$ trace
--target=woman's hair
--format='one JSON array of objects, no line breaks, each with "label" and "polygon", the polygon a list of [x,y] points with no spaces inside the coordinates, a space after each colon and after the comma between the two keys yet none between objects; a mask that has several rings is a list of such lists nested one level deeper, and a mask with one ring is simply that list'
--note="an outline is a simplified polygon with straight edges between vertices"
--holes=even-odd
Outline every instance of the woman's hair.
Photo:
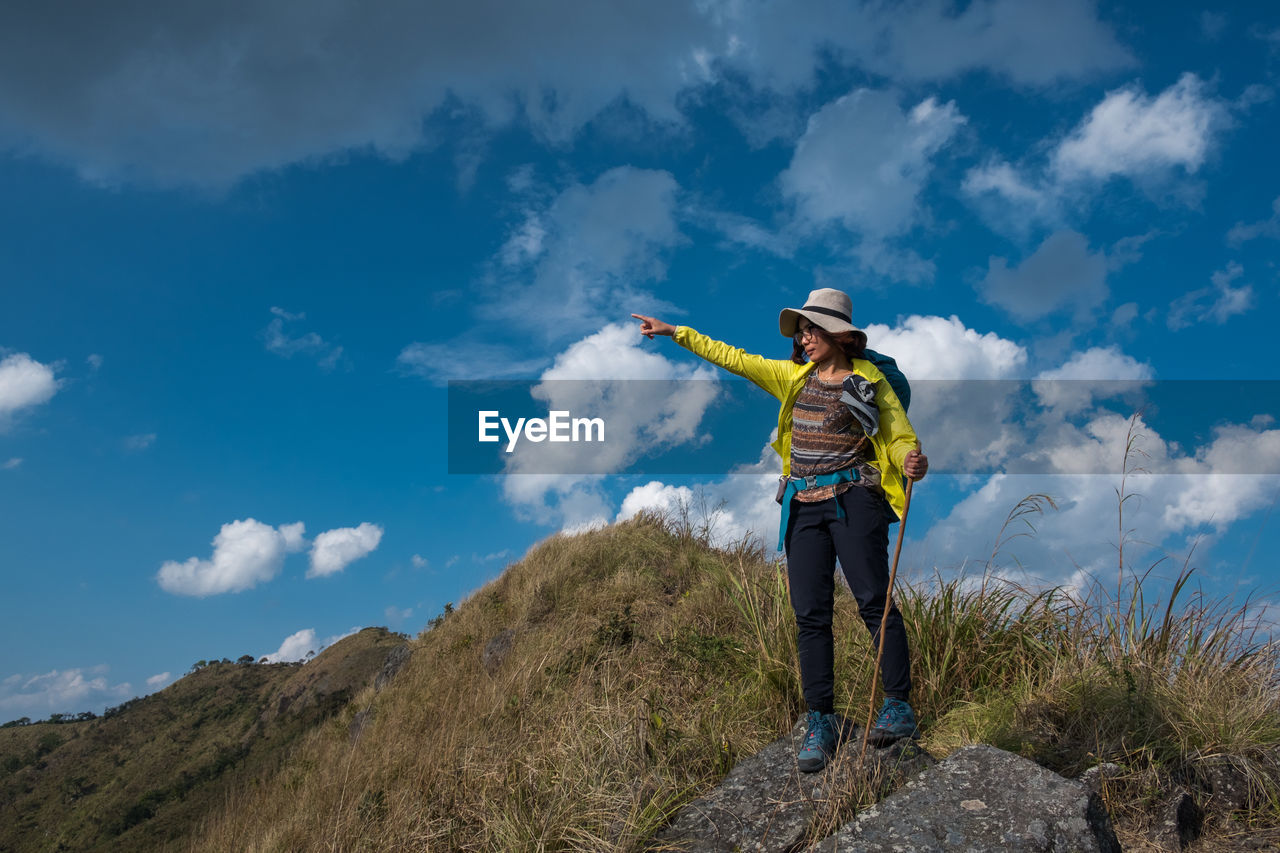
[{"label": "woman's hair", "polygon": [[[865,333],[860,331],[854,332],[831,333],[813,324],[814,331],[823,336],[841,348],[848,359],[863,358],[867,341]],[[795,363],[802,365],[809,361],[802,345],[793,336],[793,351],[790,359]]]}]

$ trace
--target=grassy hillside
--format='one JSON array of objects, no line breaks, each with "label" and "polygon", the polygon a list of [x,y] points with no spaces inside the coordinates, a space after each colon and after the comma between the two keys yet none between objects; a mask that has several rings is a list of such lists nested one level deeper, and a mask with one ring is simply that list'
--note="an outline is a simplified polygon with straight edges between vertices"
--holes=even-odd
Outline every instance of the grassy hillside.
[{"label": "grassy hillside", "polygon": [[[710,788],[735,762],[787,730],[801,710],[790,611],[779,566],[751,548],[711,549],[686,525],[642,517],[603,530],[550,538],[418,639],[404,671],[383,692],[363,691],[329,723],[307,734],[290,762],[230,791],[226,808],[202,825],[195,847],[204,850],[638,850],[678,806]],[[925,745],[938,755],[969,741],[995,743],[1072,776],[1096,764],[1116,763],[1103,789],[1126,846],[1140,841],[1167,793],[1187,786],[1210,814],[1199,850],[1219,849],[1240,837],[1262,838],[1280,828],[1280,687],[1277,646],[1256,641],[1243,615],[1215,609],[1181,584],[1170,599],[1144,602],[1141,584],[1131,583],[1122,600],[1101,596],[1084,603],[1057,593],[1031,595],[1007,586],[948,583],[900,591],[912,643],[915,702],[926,733]],[[850,595],[836,600],[837,672],[847,713],[865,716],[872,655]],[[872,796],[855,789],[822,804],[812,833],[822,836]]]},{"label": "grassy hillside", "polygon": [[222,808],[230,790],[279,765],[297,738],[344,707],[355,693],[366,687],[382,667],[389,651],[404,640],[381,629],[367,629],[334,645],[306,665],[217,663],[201,668],[158,693],[133,701],[102,718],[70,723],[43,723],[0,729],[0,850],[140,850],[160,848],[184,838],[210,810]]}]

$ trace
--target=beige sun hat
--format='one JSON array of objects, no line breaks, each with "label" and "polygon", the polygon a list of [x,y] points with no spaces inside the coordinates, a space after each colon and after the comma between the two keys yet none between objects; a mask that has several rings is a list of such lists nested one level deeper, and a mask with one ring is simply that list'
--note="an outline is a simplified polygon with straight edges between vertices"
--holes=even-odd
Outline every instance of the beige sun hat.
[{"label": "beige sun hat", "polygon": [[803,308],[796,309],[788,308],[782,310],[779,317],[780,330],[783,336],[792,337],[796,333],[799,317],[804,316],[813,324],[828,332],[835,334],[846,332],[862,334],[865,340],[865,332],[851,324],[851,298],[843,292],[832,288],[822,288],[811,291]]}]

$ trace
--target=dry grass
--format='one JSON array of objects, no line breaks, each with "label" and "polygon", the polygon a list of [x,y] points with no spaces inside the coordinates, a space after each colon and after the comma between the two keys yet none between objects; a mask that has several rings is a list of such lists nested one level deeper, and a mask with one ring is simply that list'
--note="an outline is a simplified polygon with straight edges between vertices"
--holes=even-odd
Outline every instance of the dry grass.
[{"label": "dry grass", "polygon": [[[199,850],[636,850],[680,805],[711,787],[739,759],[787,731],[801,710],[792,618],[780,567],[752,545],[715,550],[687,520],[644,516],[603,530],[548,539],[417,640],[406,670],[381,694],[366,693],[307,743],[282,771],[236,793],[222,817],[204,827]],[[1103,791],[1125,841],[1138,841],[1163,794],[1177,784],[1192,787],[1210,809],[1208,849],[1242,827],[1280,827],[1280,689],[1276,645],[1259,640],[1242,611],[1225,611],[1192,595],[1185,577],[1156,602],[1146,602],[1141,578],[1081,602],[1057,591],[1033,593],[1005,584],[944,581],[899,590],[913,654],[914,700],[926,730],[926,745],[938,755],[970,741],[995,743],[1071,775],[1106,761],[1121,766]],[[836,597],[837,671],[846,711],[857,720],[865,713],[873,652],[850,595]],[[1229,803],[1206,793],[1210,770],[1225,764],[1246,780],[1247,802]],[[852,788],[819,817],[831,823],[875,794]],[[486,665],[486,649],[511,630],[509,652]],[[364,708],[373,719],[354,740],[347,725]]]}]

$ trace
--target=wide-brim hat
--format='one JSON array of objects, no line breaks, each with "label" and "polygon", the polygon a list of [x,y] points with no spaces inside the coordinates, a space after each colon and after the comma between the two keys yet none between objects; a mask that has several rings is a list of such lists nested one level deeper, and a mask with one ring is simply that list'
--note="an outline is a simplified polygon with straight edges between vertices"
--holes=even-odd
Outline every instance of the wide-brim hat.
[{"label": "wide-brim hat", "polygon": [[803,307],[798,309],[788,308],[782,310],[779,317],[780,332],[783,336],[792,337],[797,332],[798,320],[802,315],[813,324],[832,334],[851,332],[861,334],[865,339],[865,333],[851,323],[851,298],[843,292],[832,288],[822,288],[811,291]]}]

